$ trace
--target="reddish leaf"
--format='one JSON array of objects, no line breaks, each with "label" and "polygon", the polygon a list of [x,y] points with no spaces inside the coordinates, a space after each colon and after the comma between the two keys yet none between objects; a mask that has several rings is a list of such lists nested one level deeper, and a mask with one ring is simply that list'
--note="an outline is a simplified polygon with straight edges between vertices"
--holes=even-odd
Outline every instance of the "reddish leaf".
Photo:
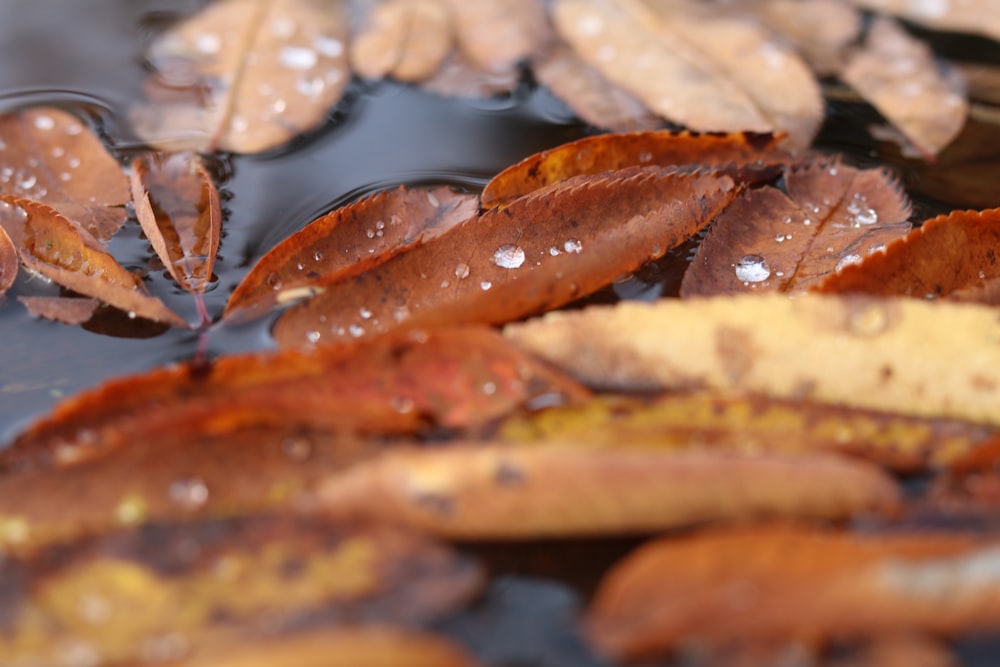
[{"label": "reddish leaf", "polygon": [[82,461],[147,438],[164,441],[230,433],[245,427],[262,426],[313,428],[336,433],[410,433],[427,426],[466,427],[490,421],[543,396],[547,402],[577,399],[587,394],[579,386],[518,351],[493,330],[469,327],[383,338],[366,344],[320,348],[310,352],[226,356],[210,365],[184,365],[154,370],[144,375],[116,380],[63,402],[0,453],[2,467],[19,469]]},{"label": "reddish leaf", "polygon": [[882,295],[896,295],[930,298],[948,296],[957,291],[986,287],[986,282],[1000,277],[1000,208],[984,211],[956,211],[931,219],[902,238],[886,247],[885,251],[868,256],[860,264],[846,267],[836,275],[831,275],[816,288],[819,292],[834,293],[861,292]]},{"label": "reddish leaf", "polygon": [[712,174],[683,174],[654,167],[620,170],[597,178],[579,177],[544,188],[456,228],[434,242],[414,250],[353,279],[328,286],[323,293],[285,313],[275,326],[274,336],[283,346],[303,346],[311,343],[344,340],[380,333],[395,328],[459,322],[499,323],[560,306],[589,293],[659,257],[703,227],[729,203],[736,192],[730,177]]},{"label": "reddish leaf", "polygon": [[834,456],[743,455],[719,451],[668,452],[647,450],[576,449],[570,445],[530,448],[506,446],[457,445],[437,450],[396,448],[332,477],[319,487],[318,497],[327,514],[343,519],[360,519],[396,523],[455,539],[512,539],[645,533],[713,521],[744,521],[765,516],[840,518],[869,511],[892,512],[898,504],[898,486],[875,466]]},{"label": "reddish leaf", "polygon": [[789,170],[786,174],[786,193],[771,187],[745,191],[720,217],[710,229],[682,283],[681,295],[685,297],[756,291],[800,291],[815,285],[829,274],[868,255],[909,231],[910,203],[898,184],[883,170],[858,170],[835,161],[817,161],[809,166]]},{"label": "reddish leaf", "polygon": [[8,289],[13,285],[17,275],[18,265],[17,252],[13,242],[5,230],[3,226],[0,226],[0,296],[3,296]]},{"label": "reddish leaf", "polygon": [[126,270],[85,231],[77,224],[50,207],[40,203],[8,195],[0,195],[0,226],[4,227],[17,248],[21,263],[28,269],[80,294],[92,297],[140,317],[184,327],[186,323],[156,298],[148,294],[140,280]]},{"label": "reddish leaf", "polygon": [[381,192],[332,212],[314,221],[281,243],[264,256],[238,286],[228,301],[225,316],[238,318],[261,313],[277,304],[286,303],[322,291],[322,285],[356,275],[443,234],[476,214],[478,203],[476,196],[458,193],[445,186],[428,190],[400,188]]},{"label": "reddish leaf", "polygon": [[689,165],[719,168],[739,181],[777,176],[777,166],[791,159],[787,153],[776,148],[777,137],[767,134],[738,133],[730,134],[703,134],[661,130],[587,137],[533,155],[500,172],[484,188],[481,198],[483,208],[503,206],[524,195],[573,176],[591,175],[634,166],[672,166]]},{"label": "reddish leaf", "polygon": [[81,324],[88,321],[100,305],[100,300],[87,298],[53,297],[22,297],[17,298],[27,309],[31,315],[71,325]]},{"label": "reddish leaf", "polygon": [[617,659],[635,659],[693,643],[708,644],[738,640],[792,639],[807,643],[852,637],[872,637],[911,632],[954,633],[1000,628],[1000,581],[994,571],[999,546],[962,534],[861,536],[791,527],[758,528],[708,532],[687,537],[662,539],[639,549],[607,575],[591,607],[589,626],[595,643]]},{"label": "reddish leaf", "polygon": [[137,158],[132,165],[131,184],[137,218],[157,254],[175,280],[187,291],[197,295],[205,291],[211,278],[221,233],[221,212],[217,190],[199,157],[192,153],[162,154],[156,153]]},{"label": "reddish leaf", "polygon": [[62,110],[42,107],[0,115],[0,192],[45,203],[79,224],[99,241],[106,241],[117,231],[127,216],[124,206],[129,200],[128,183],[116,159],[109,154],[98,137],[77,118]]}]

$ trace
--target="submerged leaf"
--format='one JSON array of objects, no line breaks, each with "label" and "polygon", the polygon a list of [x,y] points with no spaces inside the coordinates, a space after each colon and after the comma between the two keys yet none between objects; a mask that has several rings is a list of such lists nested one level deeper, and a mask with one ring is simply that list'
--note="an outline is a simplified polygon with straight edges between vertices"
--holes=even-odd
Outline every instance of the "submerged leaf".
[{"label": "submerged leaf", "polygon": [[861,170],[834,161],[817,161],[805,167],[791,168],[785,176],[787,194],[773,186],[745,191],[719,218],[709,230],[683,280],[680,296],[686,297],[755,291],[800,291],[816,285],[824,278],[884,247],[910,230],[910,202],[896,182],[883,169]]},{"label": "submerged leaf", "polygon": [[318,498],[325,512],[333,517],[395,523],[455,539],[513,539],[646,533],[718,520],[745,521],[764,516],[840,518],[863,512],[891,512],[899,501],[897,485],[874,466],[833,456],[742,455],[714,450],[678,453],[636,450],[579,449],[568,445],[527,448],[498,445],[454,445],[436,450],[396,448],[334,476],[319,485]]},{"label": "submerged leaf", "polygon": [[350,53],[352,66],[358,75],[368,78],[377,79],[389,76],[402,81],[421,81],[428,78],[438,70],[451,51],[454,37],[451,12],[443,0],[390,0],[377,4],[366,18],[364,26],[352,41]]},{"label": "submerged leaf", "polygon": [[81,324],[91,319],[100,304],[99,300],[90,298],[52,297],[33,297],[19,296],[18,300],[24,305],[32,316],[72,325]]},{"label": "submerged leaf", "polygon": [[457,227],[439,238],[355,278],[328,286],[324,292],[284,313],[272,332],[281,346],[306,346],[316,342],[348,341],[398,328],[461,323],[501,323],[560,306],[609,284],[613,279],[629,273],[687,239],[717,215],[736,193],[731,178],[713,174],[683,174],[655,168],[620,170],[597,178],[579,177],[537,191]]},{"label": "submerged leaf", "polygon": [[157,254],[175,280],[189,293],[200,294],[205,291],[211,279],[221,233],[221,212],[217,190],[199,157],[192,153],[153,154],[137,158],[132,165],[131,182],[136,215],[146,235]]},{"label": "submerged leaf", "polygon": [[0,225],[0,298],[12,286],[16,278],[18,269],[18,261],[16,247],[2,225]]},{"label": "submerged leaf", "polygon": [[46,204],[77,223],[99,241],[107,241],[120,228],[127,216],[124,206],[129,200],[128,183],[117,160],[109,153],[99,138],[76,117],[60,109],[41,107],[0,115],[0,192]]}]

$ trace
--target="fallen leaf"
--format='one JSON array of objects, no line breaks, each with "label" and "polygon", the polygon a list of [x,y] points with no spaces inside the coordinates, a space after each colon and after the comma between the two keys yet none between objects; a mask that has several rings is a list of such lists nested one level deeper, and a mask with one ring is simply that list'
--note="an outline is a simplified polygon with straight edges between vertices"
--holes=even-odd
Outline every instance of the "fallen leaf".
[{"label": "fallen leaf", "polygon": [[642,398],[615,395],[599,396],[583,404],[560,406],[525,415],[516,414],[505,420],[495,437],[508,442],[534,444],[571,443],[577,447],[673,450],[714,448],[748,453],[767,452],[791,454],[830,451],[859,457],[898,471],[912,473],[945,466],[973,450],[996,435],[996,430],[962,421],[917,418],[806,401],[790,401],[761,396],[736,396],[705,392],[685,392]]},{"label": "fallen leaf", "polygon": [[330,108],[338,102],[351,76],[347,60],[348,18],[345,3],[319,0],[218,0],[156,37],[146,56],[154,72],[146,87],[151,103],[133,107],[130,120],[141,138],[162,150],[230,151],[247,154],[272,149],[323,123]]},{"label": "fallen leaf", "polygon": [[441,0],[389,0],[375,5],[365,20],[364,25],[352,41],[350,52],[351,65],[356,73],[363,77],[375,79],[391,76],[401,81],[418,82],[428,78],[438,70],[452,49],[454,37],[453,24],[450,8]]},{"label": "fallen leaf", "polygon": [[157,254],[175,280],[187,291],[193,294],[202,294],[210,282],[220,238],[222,220],[218,193],[200,158],[194,153],[161,154],[153,153],[138,158],[132,163],[131,184],[136,215],[146,235]]},{"label": "fallen leaf", "polygon": [[823,117],[822,94],[808,67],[789,47],[774,38],[757,22],[712,5],[684,0],[667,0],[651,5],[638,0],[558,0],[553,7],[553,19],[562,37],[588,62],[609,79],[637,97],[653,111],[694,131],[728,131],[787,132],[789,146],[801,148],[809,145]]},{"label": "fallen leaf", "polygon": [[3,226],[0,226],[0,298],[13,285],[17,276],[18,266],[18,260],[16,248],[12,240],[5,230]]},{"label": "fallen leaf", "polygon": [[818,76],[831,76],[839,72],[845,63],[849,46],[859,37],[862,25],[862,14],[845,0],[757,0],[749,3],[760,21],[794,45]]},{"label": "fallen leaf", "polygon": [[744,191],[710,228],[682,282],[680,295],[686,297],[745,292],[802,291],[818,284],[826,277],[884,247],[910,230],[910,203],[902,189],[884,169],[859,170],[834,159],[817,161],[803,167],[793,167],[785,173],[785,192],[772,187]]},{"label": "fallen leaf", "polygon": [[444,96],[468,98],[487,98],[512,94],[521,81],[521,72],[515,65],[503,69],[492,71],[479,68],[459,52],[454,51],[444,62],[436,74],[422,82],[421,88],[425,91]]},{"label": "fallen leaf", "polygon": [[708,531],[685,537],[659,539],[642,547],[606,574],[588,613],[589,636],[603,651],[620,660],[651,656],[672,649],[737,640],[792,639],[809,644],[849,638],[925,632],[950,635],[1000,627],[1000,607],[997,603],[998,582],[993,566],[998,556],[998,545],[968,534],[858,535],[791,526],[758,527]]},{"label": "fallen leaf", "polygon": [[37,297],[19,296],[18,300],[24,305],[32,316],[72,325],[81,324],[91,319],[100,304],[100,300],[89,298],[65,297]]},{"label": "fallen leaf", "polygon": [[845,518],[859,513],[895,511],[899,499],[896,483],[870,464],[826,455],[800,457],[771,454],[747,455],[711,450],[685,452],[585,449],[557,445],[532,448],[497,445],[453,445],[437,450],[398,447],[332,476],[318,486],[317,498],[325,513],[338,519],[389,522],[453,539],[517,539],[646,533],[716,521],[746,521],[765,516],[824,518]]},{"label": "fallen leaf", "polygon": [[952,141],[961,131],[968,113],[968,102],[965,95],[965,85],[958,72],[943,63],[936,62],[930,48],[912,36],[890,18],[876,18],[870,27],[864,48],[855,52],[839,76],[854,88],[899,130],[924,156],[933,157]]},{"label": "fallen leaf", "polygon": [[260,259],[231,295],[227,304],[225,317],[238,319],[261,314],[278,304],[286,304],[323,291],[325,283],[343,280],[368,270],[389,259],[423,244],[476,215],[479,201],[475,196],[456,192],[450,188],[415,189],[399,188],[381,192],[338,209],[314,221],[282,242]]},{"label": "fallen leaf", "polygon": [[505,335],[518,346],[545,359],[592,386],[625,391],[702,387],[757,393],[777,398],[805,399],[921,417],[949,418],[1000,426],[1000,347],[1000,324],[993,309],[976,305],[853,296],[839,297],[804,293],[793,300],[776,293],[653,303],[623,302],[614,307],[592,307],[582,311],[551,313],[540,319],[506,326]]},{"label": "fallen leaf", "polygon": [[324,292],[285,312],[271,331],[281,347],[303,347],[317,342],[344,341],[375,335],[395,328],[462,323],[500,323],[559,306],[594,291],[681,243],[710,221],[730,202],[736,190],[728,177],[712,174],[682,174],[657,168],[621,170],[598,178],[579,177],[534,192],[501,209],[494,209],[425,245],[356,277],[327,286]]},{"label": "fallen leaf", "polygon": [[534,154],[503,170],[488,182],[481,195],[482,208],[508,205],[517,198],[575,176],[596,175],[629,167],[646,167],[650,166],[704,168],[716,169],[731,176],[738,181],[762,181],[776,178],[780,173],[778,166],[792,159],[790,155],[776,147],[779,138],[769,134],[759,135],[750,133],[718,134],[705,134],[661,130],[655,131],[600,135],[587,137]]},{"label": "fallen leaf", "polygon": [[486,71],[503,72],[542,50],[550,36],[550,28],[545,6],[541,0],[445,0],[454,17],[457,44],[462,53],[476,68]]},{"label": "fallen leaf", "polygon": [[97,299],[136,316],[185,328],[187,323],[170,310],[157,298],[150,295],[139,279],[124,268],[88,233],[79,225],[45,204],[9,195],[0,195],[0,225],[4,228],[18,250],[21,263],[25,268],[77,293]]},{"label": "fallen leaf", "polygon": [[984,286],[984,281],[1000,278],[1000,208],[984,211],[957,211],[931,219],[887,247],[885,251],[869,255],[860,263],[846,267],[817,286],[817,291],[828,293],[864,293],[876,295],[897,295],[924,298],[946,297],[958,291]]},{"label": "fallen leaf", "polygon": [[0,649],[9,665],[62,664],[67,647],[84,645],[97,664],[132,664],[148,658],[148,652],[176,637],[182,642],[182,654],[214,639],[240,633],[257,638],[275,634],[283,628],[339,627],[377,617],[382,624],[420,624],[430,622],[467,602],[481,584],[481,572],[475,564],[424,538],[378,527],[345,527],[315,518],[277,515],[223,520],[151,525],[42,549],[21,557],[6,556],[0,568],[0,593],[3,597],[5,631],[0,638]]},{"label": "fallen leaf", "polygon": [[225,356],[209,364],[192,363],[156,369],[142,375],[117,379],[61,403],[46,417],[32,425],[0,453],[0,467],[11,470],[78,464],[145,439],[167,442],[196,437],[222,436],[250,426],[313,429],[334,433],[411,433],[431,427],[466,428],[485,423],[534,401],[556,402],[581,399],[587,393],[574,383],[506,343],[498,333],[486,328],[467,327],[386,337],[356,346],[321,347],[307,353],[295,351]]},{"label": "fallen leaf", "polygon": [[124,206],[129,200],[128,183],[117,160],[109,153],[99,138],[79,119],[63,110],[46,107],[37,107],[0,115],[0,144],[2,151],[0,162],[0,192],[45,203],[77,223],[99,241],[107,241],[121,227],[127,216]]},{"label": "fallen leaf", "polygon": [[996,7],[991,0],[961,0],[957,2],[915,2],[911,0],[851,0],[854,4],[867,9],[890,13],[937,30],[980,34],[1000,41],[1000,16],[995,12]]}]

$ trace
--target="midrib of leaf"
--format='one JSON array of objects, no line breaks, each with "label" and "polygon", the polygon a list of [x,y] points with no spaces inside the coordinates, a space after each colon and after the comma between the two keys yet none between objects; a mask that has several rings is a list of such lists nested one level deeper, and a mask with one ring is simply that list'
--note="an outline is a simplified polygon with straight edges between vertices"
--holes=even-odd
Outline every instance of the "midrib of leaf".
[{"label": "midrib of leaf", "polygon": [[[797,261],[793,272],[786,284],[785,291],[794,291],[802,268],[825,231],[827,226],[841,208],[848,192],[854,192],[854,185],[857,179],[856,173],[851,179],[849,187],[845,187],[833,206],[829,207],[827,215],[820,220],[816,220],[816,231],[809,239]],[[799,201],[793,200],[789,198],[797,208],[811,218],[813,214],[808,211],[804,211]]]}]

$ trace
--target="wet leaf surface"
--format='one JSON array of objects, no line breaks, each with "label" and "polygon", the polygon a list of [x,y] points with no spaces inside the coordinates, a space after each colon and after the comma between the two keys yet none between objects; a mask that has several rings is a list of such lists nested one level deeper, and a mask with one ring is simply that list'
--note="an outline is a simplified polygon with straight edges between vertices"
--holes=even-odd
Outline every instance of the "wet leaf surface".
[{"label": "wet leaf surface", "polygon": [[995,6],[988,0],[965,0],[938,5],[917,3],[906,0],[850,0],[855,4],[861,7],[894,14],[911,21],[939,30],[981,34],[1000,41],[1000,18],[995,11]]},{"label": "wet leaf surface", "polygon": [[785,174],[785,192],[773,187],[747,190],[724,212],[709,230],[683,280],[680,296],[686,297],[747,292],[788,292],[808,289],[844,267],[857,262],[909,232],[910,201],[889,173],[880,169],[862,170],[834,161],[819,160],[807,166],[790,168]]},{"label": "wet leaf surface", "polygon": [[4,613],[0,648],[11,665],[60,664],[60,657],[70,650],[85,651],[101,664],[121,664],[145,658],[153,648],[180,647],[179,656],[237,632],[263,640],[282,631],[363,623],[376,615],[382,623],[414,624],[430,621],[466,602],[480,586],[481,574],[474,564],[425,539],[385,528],[344,526],[313,518],[276,515],[214,521],[157,524],[38,550],[19,557],[8,556],[0,566]]},{"label": "wet leaf surface", "polygon": [[372,520],[399,524],[450,538],[467,539],[518,539],[561,536],[584,536],[647,533],[719,520],[744,521],[764,516],[843,518],[859,513],[894,511],[898,501],[897,484],[873,466],[832,456],[792,457],[777,455],[744,455],[710,450],[681,453],[621,449],[609,450],[560,446],[522,448],[499,445],[454,445],[438,450],[396,448],[322,482],[317,496],[326,513],[336,518]]},{"label": "wet leaf surface", "polygon": [[98,299],[69,297],[29,297],[23,296],[17,298],[27,309],[29,313],[33,316],[72,325],[85,323],[92,317],[101,304]]},{"label": "wet leaf surface", "polygon": [[353,279],[329,286],[324,292],[284,313],[272,331],[280,346],[306,346],[315,342],[348,341],[404,326],[411,327],[457,323],[501,323],[560,306],[591,293],[681,243],[716,216],[735,194],[731,178],[713,174],[683,174],[657,168],[619,170],[603,177],[570,179],[527,195],[504,208],[492,210],[429,243]]},{"label": "wet leaf surface", "polygon": [[13,243],[10,237],[2,226],[0,226],[0,298],[12,286],[17,276],[18,266],[18,260],[16,248]]},{"label": "wet leaf surface", "polygon": [[440,0],[390,0],[374,5],[366,18],[363,27],[353,39],[350,48],[351,64],[355,72],[362,77],[377,79],[389,76],[404,81],[421,81],[430,77],[439,69],[453,47],[454,35],[453,18],[446,4]]},{"label": "wet leaf surface", "polygon": [[757,17],[768,27],[793,44],[818,76],[834,75],[842,69],[849,48],[861,33],[862,17],[859,11],[843,0],[764,0],[748,3],[756,12]]},{"label": "wet leaf surface", "polygon": [[457,46],[466,59],[477,68],[489,72],[505,71],[541,51],[550,35],[550,29],[545,6],[541,0],[444,0],[454,18]]},{"label": "wet leaf surface", "polygon": [[198,294],[204,292],[212,278],[212,271],[219,245],[222,222],[218,193],[200,158],[192,153],[161,154],[155,153],[137,159],[132,163],[131,184],[137,219],[157,254],[175,280],[189,293]]}]

